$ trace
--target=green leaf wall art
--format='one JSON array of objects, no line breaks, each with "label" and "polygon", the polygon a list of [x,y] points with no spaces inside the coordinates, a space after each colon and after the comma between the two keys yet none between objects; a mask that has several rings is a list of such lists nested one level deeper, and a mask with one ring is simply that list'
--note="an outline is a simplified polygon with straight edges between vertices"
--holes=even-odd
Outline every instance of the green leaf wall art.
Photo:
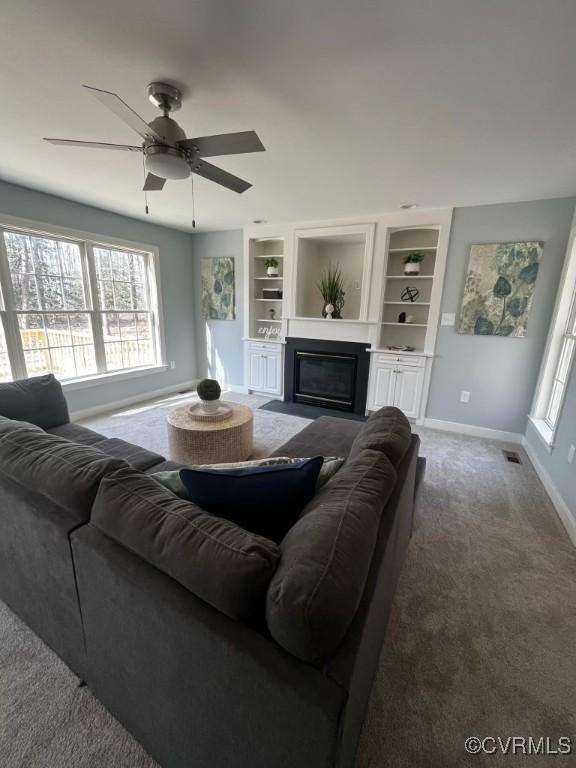
[{"label": "green leaf wall art", "polygon": [[203,257],[201,265],[202,297],[203,318],[211,320],[235,320],[234,268],[234,259],[230,257],[219,257],[215,258]]},{"label": "green leaf wall art", "polygon": [[527,321],[532,301],[543,245],[540,241],[476,244],[471,246],[468,268],[466,276],[458,328],[458,332],[464,334],[521,337],[526,335]]}]

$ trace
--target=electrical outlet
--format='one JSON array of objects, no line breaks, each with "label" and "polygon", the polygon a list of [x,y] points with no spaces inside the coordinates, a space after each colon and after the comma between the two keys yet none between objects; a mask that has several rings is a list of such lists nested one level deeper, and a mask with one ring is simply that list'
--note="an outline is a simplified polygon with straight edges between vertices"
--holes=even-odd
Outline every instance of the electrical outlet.
[{"label": "electrical outlet", "polygon": [[568,453],[568,463],[572,465],[574,458],[576,451],[576,446],[573,444],[571,444]]},{"label": "electrical outlet", "polygon": [[171,360],[169,364],[171,369],[175,369],[176,367],[176,362],[173,360]]},{"label": "electrical outlet", "polygon": [[470,400],[470,392],[468,391],[461,391],[460,400],[463,403],[468,403]]}]

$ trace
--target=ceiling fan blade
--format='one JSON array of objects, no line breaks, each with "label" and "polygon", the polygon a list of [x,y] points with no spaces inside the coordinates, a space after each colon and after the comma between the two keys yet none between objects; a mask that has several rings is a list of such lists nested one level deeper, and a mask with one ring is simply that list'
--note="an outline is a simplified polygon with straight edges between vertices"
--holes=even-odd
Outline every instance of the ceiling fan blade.
[{"label": "ceiling fan blade", "polygon": [[229,173],[218,167],[206,162],[202,159],[190,165],[192,172],[216,183],[238,193],[242,193],[251,187],[251,183],[245,181],[240,178]]},{"label": "ceiling fan blade", "polygon": [[162,137],[153,129],[130,107],[117,95],[117,94],[85,85],[83,87],[121,119],[125,123],[144,138],[151,138],[162,141]]},{"label": "ceiling fan blade", "polygon": [[245,131],[243,132],[231,133],[194,138],[182,140],[177,143],[181,148],[194,151],[201,157],[205,156],[209,157],[232,154],[250,153],[264,151],[266,150],[255,131]]},{"label": "ceiling fan blade", "polygon": [[93,142],[70,140],[54,138],[44,138],[43,140],[55,145],[103,149],[108,149],[132,152],[142,152],[142,146],[114,144],[101,142]]},{"label": "ceiling fan blade", "polygon": [[145,180],[143,191],[158,191],[162,190],[165,184],[166,179],[157,176],[151,173],[148,173]]}]

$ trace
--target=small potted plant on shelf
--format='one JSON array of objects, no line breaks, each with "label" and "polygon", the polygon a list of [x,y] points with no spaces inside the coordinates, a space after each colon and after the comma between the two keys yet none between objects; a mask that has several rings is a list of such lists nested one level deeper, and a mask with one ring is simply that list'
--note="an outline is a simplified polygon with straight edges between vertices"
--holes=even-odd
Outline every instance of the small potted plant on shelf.
[{"label": "small potted plant on shelf", "polygon": [[321,294],[324,301],[322,312],[324,318],[342,319],[342,312],[345,297],[344,282],[340,266],[331,265],[321,274],[321,279],[317,286]]},{"label": "small potted plant on shelf", "polygon": [[267,275],[271,277],[277,277],[279,273],[278,269],[279,263],[276,258],[271,257],[265,260],[265,266],[267,270]]},{"label": "small potted plant on shelf", "polygon": [[420,263],[425,259],[425,254],[421,252],[414,251],[406,255],[403,260],[404,266],[404,275],[414,275],[419,274],[420,270]]}]

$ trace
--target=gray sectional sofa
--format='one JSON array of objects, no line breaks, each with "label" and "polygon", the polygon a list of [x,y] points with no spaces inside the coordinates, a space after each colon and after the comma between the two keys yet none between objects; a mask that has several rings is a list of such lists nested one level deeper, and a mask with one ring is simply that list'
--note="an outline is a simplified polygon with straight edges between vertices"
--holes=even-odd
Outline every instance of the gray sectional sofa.
[{"label": "gray sectional sofa", "polygon": [[277,451],[277,455],[308,456],[323,454],[347,456],[345,464],[309,503],[280,544],[248,532],[175,496],[149,474],[178,466],[156,454],[70,423],[62,388],[51,375],[0,386],[0,597],[56,652],[164,768],[352,768],[362,724],[400,569],[411,532],[415,491],[422,460],[418,461],[419,440],[400,410],[389,408],[377,412],[365,424],[332,417],[319,418]]}]

